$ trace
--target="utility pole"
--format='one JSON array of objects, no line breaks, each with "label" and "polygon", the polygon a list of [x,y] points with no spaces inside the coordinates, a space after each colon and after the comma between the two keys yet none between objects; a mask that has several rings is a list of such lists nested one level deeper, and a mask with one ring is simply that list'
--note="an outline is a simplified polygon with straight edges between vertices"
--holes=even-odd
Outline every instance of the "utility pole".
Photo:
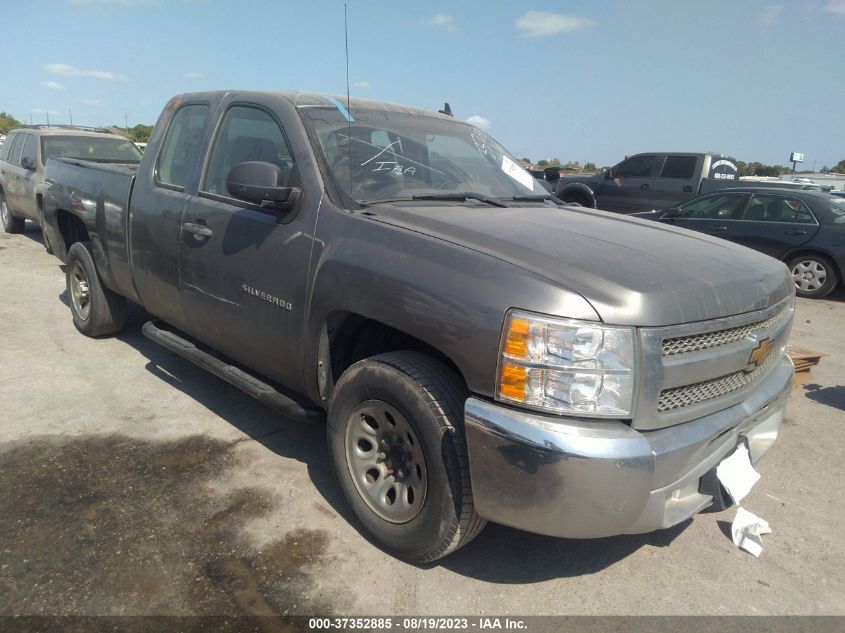
[{"label": "utility pole", "polygon": [[124,116],[125,120],[125,130],[128,138],[129,135],[128,120],[128,115],[125,114]]},{"label": "utility pole", "polygon": [[72,110],[68,108],[69,116],[70,127],[73,127],[72,112]]},{"label": "utility pole", "polygon": [[49,112],[46,112],[47,124],[47,128],[50,129],[50,123]]}]

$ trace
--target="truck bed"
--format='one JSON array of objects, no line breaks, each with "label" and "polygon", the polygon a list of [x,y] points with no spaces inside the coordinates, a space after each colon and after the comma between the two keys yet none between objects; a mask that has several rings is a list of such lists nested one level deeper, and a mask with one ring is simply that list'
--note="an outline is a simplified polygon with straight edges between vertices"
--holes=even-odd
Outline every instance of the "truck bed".
[{"label": "truck bed", "polygon": [[[130,270],[127,234],[130,196],[138,169],[138,164],[106,163],[67,158],[50,158],[47,162],[45,175],[47,184],[45,192],[44,218],[48,230],[57,229],[65,211],[71,212],[83,222],[87,230],[100,273],[106,286],[115,291],[131,298],[135,296]],[[64,258],[64,253],[56,253],[60,258]]]}]

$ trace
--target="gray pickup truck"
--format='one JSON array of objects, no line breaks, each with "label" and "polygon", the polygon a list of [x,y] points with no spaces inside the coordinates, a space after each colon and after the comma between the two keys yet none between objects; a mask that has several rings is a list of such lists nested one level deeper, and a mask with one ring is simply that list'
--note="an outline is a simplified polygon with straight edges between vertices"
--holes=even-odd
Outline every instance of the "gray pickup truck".
[{"label": "gray pickup truck", "polygon": [[143,325],[143,334],[297,420],[327,418],[328,451],[341,489],[362,526],[382,548],[408,561],[433,561],[468,543],[488,520],[542,534],[583,539],[672,527],[706,508],[722,508],[731,503],[715,476],[716,466],[742,444],[755,462],[770,448],[778,434],[794,368],[784,351],[793,317],[794,284],[783,263],[729,242],[655,223],[579,207],[561,207],[504,148],[480,129],[445,115],[397,105],[304,93],[206,92],[181,95],[167,103],[137,170],[63,158],[49,161],[44,228],[64,265],[73,322],[89,337],[114,333],[123,327],[127,299],[138,302],[156,319]]},{"label": "gray pickup truck", "polygon": [[554,183],[555,194],[564,201],[577,203],[583,206],[624,213],[630,213],[669,208],[702,194],[736,183],[739,178],[739,171],[735,159],[725,155],[708,153],[668,153],[653,152],[631,155],[611,168],[596,174],[564,176]]}]

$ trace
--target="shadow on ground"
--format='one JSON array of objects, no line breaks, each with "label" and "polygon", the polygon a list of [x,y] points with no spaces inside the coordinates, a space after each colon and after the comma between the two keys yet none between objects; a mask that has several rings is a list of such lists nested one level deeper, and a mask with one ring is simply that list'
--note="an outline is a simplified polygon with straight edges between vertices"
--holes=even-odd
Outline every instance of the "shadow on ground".
[{"label": "shadow on ground", "polygon": [[845,411],[845,386],[841,386],[826,387],[813,383],[804,385],[805,394],[807,398],[816,402]]}]

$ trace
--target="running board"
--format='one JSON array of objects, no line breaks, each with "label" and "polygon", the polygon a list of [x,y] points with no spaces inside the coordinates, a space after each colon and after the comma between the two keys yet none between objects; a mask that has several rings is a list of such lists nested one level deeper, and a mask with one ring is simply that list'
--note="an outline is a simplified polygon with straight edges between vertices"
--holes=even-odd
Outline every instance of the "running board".
[{"label": "running board", "polygon": [[324,414],[322,410],[312,405],[306,404],[282,393],[275,387],[197,347],[194,343],[170,331],[158,327],[154,321],[147,321],[142,328],[143,335],[156,343],[206,370],[245,392],[261,402],[275,409],[289,418],[301,421],[320,420]]}]

